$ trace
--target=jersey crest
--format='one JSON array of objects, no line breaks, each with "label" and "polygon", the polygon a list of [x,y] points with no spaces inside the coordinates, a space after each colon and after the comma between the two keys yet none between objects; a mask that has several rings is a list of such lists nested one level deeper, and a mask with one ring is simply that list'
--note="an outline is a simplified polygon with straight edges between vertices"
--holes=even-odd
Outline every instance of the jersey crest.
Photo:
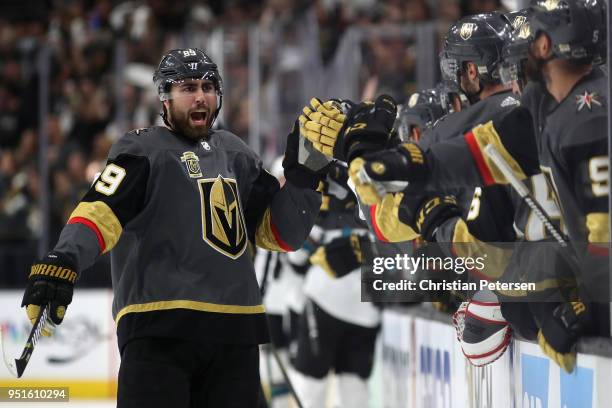
[{"label": "jersey crest", "polygon": [[219,252],[233,259],[237,259],[245,251],[247,240],[245,222],[239,198],[238,187],[235,179],[223,178],[220,174],[217,178],[198,180],[201,198],[202,212],[202,228],[204,241]]}]

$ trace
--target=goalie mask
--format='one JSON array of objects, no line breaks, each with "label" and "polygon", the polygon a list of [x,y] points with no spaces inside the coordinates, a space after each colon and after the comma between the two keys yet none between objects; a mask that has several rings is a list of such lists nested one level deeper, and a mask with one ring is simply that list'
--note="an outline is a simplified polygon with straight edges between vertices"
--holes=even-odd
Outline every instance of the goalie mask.
[{"label": "goalie mask", "polygon": [[[212,126],[221,109],[223,92],[223,83],[217,66],[208,55],[198,48],[187,48],[185,49],[173,49],[163,56],[153,76],[153,81],[156,87],[160,101],[163,101],[172,99],[171,89],[173,84],[180,83],[188,79],[205,80],[210,80],[213,84],[216,90],[217,100],[216,110],[210,123]],[[170,126],[167,120],[167,114],[164,108],[162,115],[165,123]]]},{"label": "goalie mask", "polygon": [[512,334],[511,328],[502,315],[500,305],[495,294],[490,291],[486,290],[476,293],[471,301],[463,303],[453,317],[453,321],[463,353],[473,366],[482,366],[492,363],[503,355],[509,344]]}]

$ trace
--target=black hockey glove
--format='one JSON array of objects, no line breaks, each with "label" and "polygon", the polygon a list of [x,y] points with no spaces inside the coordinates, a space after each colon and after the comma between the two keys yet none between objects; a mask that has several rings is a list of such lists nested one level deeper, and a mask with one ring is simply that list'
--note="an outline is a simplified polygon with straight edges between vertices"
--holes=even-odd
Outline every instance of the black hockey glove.
[{"label": "black hockey glove", "polygon": [[362,265],[362,245],[369,245],[369,240],[365,237],[354,234],[351,235],[337,238],[325,245],[318,248],[310,258],[311,264],[320,266],[333,278],[343,277]]},{"label": "black hockey glove", "polygon": [[295,186],[301,188],[307,188],[315,190],[319,187],[320,182],[325,178],[329,165],[318,171],[314,171],[298,162],[299,140],[299,134],[300,130],[297,120],[287,137],[285,153],[282,163],[284,170],[285,178]]},{"label": "black hockey glove", "polygon": [[568,302],[558,305],[552,312],[552,316],[549,316],[543,320],[538,336],[538,342],[542,351],[567,372],[571,373],[574,369],[576,362],[576,350],[575,345],[580,335],[584,330],[588,323],[588,312],[585,304],[581,302]]},{"label": "black hockey glove", "polygon": [[461,211],[457,204],[455,197],[450,195],[442,196],[431,196],[427,197],[411,191],[407,191],[402,198],[399,209],[398,216],[401,222],[408,225],[421,235],[420,236],[427,242],[435,242],[435,233],[438,227],[451,218],[461,216]]},{"label": "black hockey glove", "polygon": [[67,306],[72,302],[73,290],[77,277],[76,269],[72,266],[72,262],[63,255],[55,252],[51,252],[42,259],[36,262],[31,266],[31,270],[21,306],[26,306],[26,311],[29,319],[34,324],[40,311],[40,307],[50,303],[50,313],[49,318],[42,331],[42,335],[49,336],[53,334],[56,325],[60,324],[63,320]]},{"label": "black hockey glove", "polygon": [[426,180],[427,170],[423,153],[418,145],[411,143],[406,143],[392,149],[368,153],[352,161],[349,170],[349,174],[355,186],[360,199],[367,205],[374,205],[381,201],[388,192],[395,192],[403,190],[411,182]]}]

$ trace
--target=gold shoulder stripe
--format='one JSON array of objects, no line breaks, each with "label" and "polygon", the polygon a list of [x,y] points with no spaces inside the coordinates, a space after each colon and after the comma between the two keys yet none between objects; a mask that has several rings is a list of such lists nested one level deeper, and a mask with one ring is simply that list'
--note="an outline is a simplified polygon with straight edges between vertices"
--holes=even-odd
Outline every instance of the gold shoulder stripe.
[{"label": "gold shoulder stripe", "polygon": [[85,219],[94,225],[85,224],[96,229],[96,234],[102,237],[103,241],[101,248],[102,253],[110,251],[115,245],[121,236],[122,230],[121,224],[111,208],[105,203],[101,201],[93,202],[81,202],[75,209],[70,216],[68,223],[73,223],[75,219]]},{"label": "gold shoulder stripe", "polygon": [[227,305],[203,302],[187,300],[175,300],[171,301],[163,301],[138,304],[133,304],[125,307],[119,311],[115,319],[117,325],[122,317],[130,313],[138,313],[177,309],[184,309],[207,312],[231,314],[258,314],[265,313],[265,309],[263,305],[246,306],[240,305]]},{"label": "gold shoulder stripe", "polygon": [[[489,144],[493,145],[510,166],[516,176],[520,179],[524,179],[527,177],[521,167],[505,148],[491,120],[485,124],[475,127],[472,132],[481,152],[484,152],[484,148]],[[497,167],[487,155],[483,154],[483,158],[495,182],[499,184],[508,184],[508,181]]]},{"label": "gold shoulder stripe", "polygon": [[411,227],[400,221],[399,216],[399,209],[401,201],[403,197],[403,193],[396,193],[394,194],[388,193],[379,204],[375,208],[374,216],[372,221],[386,240],[390,242],[400,242],[413,240],[419,236]]}]

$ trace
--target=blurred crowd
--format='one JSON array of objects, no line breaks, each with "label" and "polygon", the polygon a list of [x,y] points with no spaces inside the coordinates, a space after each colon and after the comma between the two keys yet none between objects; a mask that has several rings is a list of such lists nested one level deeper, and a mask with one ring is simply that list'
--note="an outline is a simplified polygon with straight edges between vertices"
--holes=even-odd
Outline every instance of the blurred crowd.
[{"label": "blurred crowd", "polygon": [[[337,59],[339,46],[344,33],[351,27],[405,26],[417,22],[432,22],[445,32],[450,23],[467,14],[501,9],[500,0],[225,0],[196,1],[178,0],[119,1],[106,0],[4,0],[0,5],[0,287],[24,285],[27,267],[36,255],[36,243],[42,232],[40,158],[38,152],[41,124],[46,125],[48,148],[45,153],[49,166],[50,243],[54,243],[69,214],[103,165],[111,144],[127,130],[159,123],[159,103],[151,82],[152,72],[164,50],[182,46],[198,46],[206,49],[221,66],[225,87],[224,103],[220,124],[247,140],[253,120],[253,107],[249,100],[250,48],[254,28],[258,29],[260,78],[258,116],[263,159],[277,155],[297,110],[313,95],[308,79],[309,72],[320,71]],[[417,88],[414,69],[417,54],[414,41],[403,37],[379,38],[374,36],[361,43],[362,62],[356,69],[362,98],[385,92],[402,101]],[[41,67],[48,70],[47,116],[41,119],[39,91]],[[41,49],[48,49],[48,58],[39,58]]]}]

